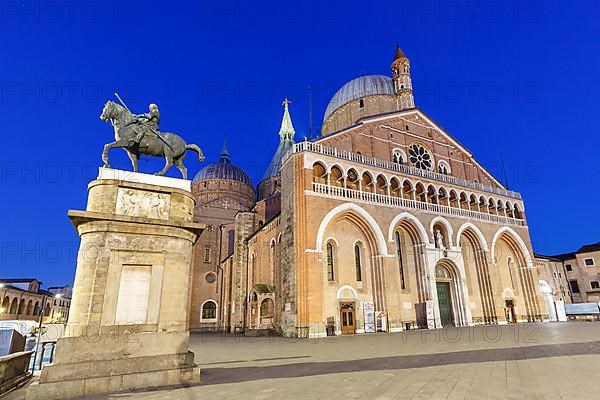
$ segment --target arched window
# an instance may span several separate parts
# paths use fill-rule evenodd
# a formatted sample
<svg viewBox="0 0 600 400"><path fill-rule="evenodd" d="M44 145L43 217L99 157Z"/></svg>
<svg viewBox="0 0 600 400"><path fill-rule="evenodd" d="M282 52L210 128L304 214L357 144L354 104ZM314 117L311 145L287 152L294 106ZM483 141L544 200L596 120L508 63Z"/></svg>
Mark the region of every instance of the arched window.
<svg viewBox="0 0 600 400"><path fill-rule="evenodd" d="M254 253L252 253L250 259L251 257L251 277L253 285L256 282L255 277L256 277L255 273L256 269L256 254Z"/></svg>
<svg viewBox="0 0 600 400"><path fill-rule="evenodd" d="M2 312L7 313L10 311L10 300L8 296L6 296L3 301L2 304Z"/></svg>
<svg viewBox="0 0 600 400"><path fill-rule="evenodd" d="M450 175L451 173L451 169L449 163L444 160L440 160L438 163L438 173L445 175Z"/></svg>
<svg viewBox="0 0 600 400"><path fill-rule="evenodd" d="M318 183L326 183L326 170L324 166L320 163L316 162L313 166L313 182Z"/></svg>
<svg viewBox="0 0 600 400"><path fill-rule="evenodd" d="M395 234L396 247L397 251L397 255L399 266L399 272L401 289L405 289L406 288L405 284L405 280L403 264L402 255L402 249L400 233L399 231L396 231Z"/></svg>
<svg viewBox="0 0 600 400"><path fill-rule="evenodd" d="M426 195L427 193L423 185L424 184L418 183L417 184L415 188L416 194L416 200L422 202L426 203L427 201Z"/></svg>
<svg viewBox="0 0 600 400"><path fill-rule="evenodd" d="M460 206L457 194L456 193L454 190L450 190L449 199L450 207L456 208L460 208Z"/></svg>
<svg viewBox="0 0 600 400"><path fill-rule="evenodd" d="M339 187L343 187L343 174L342 170L338 167L334 166L331 168L329 181L330 185Z"/></svg>
<svg viewBox="0 0 600 400"><path fill-rule="evenodd" d="M390 195L396 197L401 197L401 191L399 182L396 178L392 178L390 181Z"/></svg>
<svg viewBox="0 0 600 400"><path fill-rule="evenodd" d="M354 248L355 256L355 260L356 278L357 282L361 282L362 281L362 277L361 256L361 252L360 245L361 244L357 243Z"/></svg>
<svg viewBox="0 0 600 400"><path fill-rule="evenodd" d="M331 242L329 242L326 249L327 251L327 273L328 281L332 283L335 279L334 274L334 261L333 246Z"/></svg>
<svg viewBox="0 0 600 400"><path fill-rule="evenodd" d="M347 173L346 186L347 188L355 190L359 190L360 186L358 174L355 169L350 168Z"/></svg>
<svg viewBox="0 0 600 400"><path fill-rule="evenodd" d="M19 304L18 310L18 314L21 315L25 314L25 300L23 299L22 298Z"/></svg>
<svg viewBox="0 0 600 400"><path fill-rule="evenodd" d="M443 188L439 188L438 193L438 200L440 204L444 204L448 206L450 205L449 203L449 199L446 190Z"/></svg>
<svg viewBox="0 0 600 400"><path fill-rule="evenodd" d="M373 182L373 178L371 176L368 172L364 172L362 176L362 190L366 192L374 192Z"/></svg>
<svg viewBox="0 0 600 400"><path fill-rule="evenodd" d="M359 108L364 108L364 101L365 100L361 99L359 101Z"/></svg>
<svg viewBox="0 0 600 400"><path fill-rule="evenodd" d="M479 208L481 212L485 213L489 213L489 211L487 207L487 202L483 196L480 196L479 201Z"/></svg>
<svg viewBox="0 0 600 400"><path fill-rule="evenodd" d="M380 175L377 176L376 181L376 193L386 195L387 193L387 182L384 176L380 174Z"/></svg>
<svg viewBox="0 0 600 400"><path fill-rule="evenodd" d="M11 303L9 314L17 314L18 308L18 301L15 297Z"/></svg>
<svg viewBox="0 0 600 400"><path fill-rule="evenodd" d="M518 205L518 204L515 203L514 206L514 218L519 219L523 219L523 217L520 209Z"/></svg>
<svg viewBox="0 0 600 400"><path fill-rule="evenodd" d="M407 159L405 153L400 149L394 149L393 151L393 155L392 159L394 163L399 164L403 164L405 163Z"/></svg>
<svg viewBox="0 0 600 400"><path fill-rule="evenodd" d="M276 240L274 239L273 238L270 244L270 251L269 260L270 264L269 277L273 275L274 274L275 266L275 252Z"/></svg>
<svg viewBox="0 0 600 400"><path fill-rule="evenodd" d="M403 192L404 198L408 200L412 200L413 198L414 193L413 186L411 182L407 180L406 179L403 183Z"/></svg>
<svg viewBox="0 0 600 400"><path fill-rule="evenodd" d="M431 185L430 184L427 188L427 194L426 194L428 202L432 204L438 204L438 195L437 191L435 187Z"/></svg>
<svg viewBox="0 0 600 400"><path fill-rule="evenodd" d="M217 305L215 301L211 300L208 300L203 303L201 310L201 316L200 320L203 321L212 321L216 320L217 316L216 314L217 312Z"/></svg>

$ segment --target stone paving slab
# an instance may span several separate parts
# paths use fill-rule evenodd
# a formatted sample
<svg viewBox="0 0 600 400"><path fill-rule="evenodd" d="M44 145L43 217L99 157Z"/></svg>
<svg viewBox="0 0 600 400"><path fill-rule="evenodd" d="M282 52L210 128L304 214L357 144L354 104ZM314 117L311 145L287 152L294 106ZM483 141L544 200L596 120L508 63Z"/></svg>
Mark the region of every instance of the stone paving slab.
<svg viewBox="0 0 600 400"><path fill-rule="evenodd" d="M600 397L596 391L600 375L600 323L565 323L465 328L452 328L442 331L414 331L405 333L360 335L316 340L275 338L242 338L229 335L193 335L190 344L202 369L202 384L194 387L110 395L90 398L95 400L118 399L133 400L206 399L356 399L588 399ZM6 395L2 400L24 400L24 389Z"/></svg>

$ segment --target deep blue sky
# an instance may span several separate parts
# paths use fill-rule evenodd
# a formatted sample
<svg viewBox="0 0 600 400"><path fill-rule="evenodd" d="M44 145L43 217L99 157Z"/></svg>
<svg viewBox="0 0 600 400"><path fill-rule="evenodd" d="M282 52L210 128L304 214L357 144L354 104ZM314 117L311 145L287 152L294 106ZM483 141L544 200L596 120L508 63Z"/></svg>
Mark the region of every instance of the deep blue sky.
<svg viewBox="0 0 600 400"><path fill-rule="evenodd" d="M0 176L2 205L0 277L38 277L47 286L73 282L78 238L66 215L68 209L85 209L87 183L95 177L103 145L112 139L111 127L98 119L103 105L117 89L135 112L144 112L150 102L159 103L162 129L178 133L201 146L210 161L216 159L225 136L234 162L245 167L256 184L277 145L283 97L292 98L291 112L298 140L309 134L307 84L313 87L314 131L318 132L327 100L343 83L361 74L390 74L389 67L397 41L411 60L416 104L472 151L476 158L504 181L499 164L503 154L510 187L523 193L535 252L551 254L574 250L582 244L599 241L600 216L597 212L600 134L593 121L598 112L600 57L600 3L591 1L575 3L542 0L533 2L461 1L451 3L412 1L368 2L362 1L274 2L215 1L161 2L121 1L27 2L25 11L14 2L4 2L0 14L0 115L3 146ZM129 168L129 162L120 150L112 152L113 166ZM141 161L142 171L155 172L162 162ZM192 175L201 168L190 152L186 163Z"/></svg>

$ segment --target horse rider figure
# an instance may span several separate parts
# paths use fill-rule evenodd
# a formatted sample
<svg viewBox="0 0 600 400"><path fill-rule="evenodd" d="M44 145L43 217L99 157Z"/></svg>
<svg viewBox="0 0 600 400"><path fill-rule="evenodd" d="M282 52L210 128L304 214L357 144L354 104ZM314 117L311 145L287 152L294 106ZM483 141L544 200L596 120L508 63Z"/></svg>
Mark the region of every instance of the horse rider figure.
<svg viewBox="0 0 600 400"><path fill-rule="evenodd" d="M159 129L160 115L158 107L156 104L153 103L149 105L149 112L135 115L134 116L136 119L130 123L136 125L135 131L137 132L136 136L132 141L138 149L142 139L149 130L158 135Z"/></svg>

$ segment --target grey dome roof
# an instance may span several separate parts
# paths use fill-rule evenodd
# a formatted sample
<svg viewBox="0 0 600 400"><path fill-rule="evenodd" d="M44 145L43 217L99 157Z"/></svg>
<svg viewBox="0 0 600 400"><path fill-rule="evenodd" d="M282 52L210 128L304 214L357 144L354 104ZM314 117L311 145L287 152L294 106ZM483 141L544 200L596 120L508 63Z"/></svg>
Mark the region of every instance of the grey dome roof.
<svg viewBox="0 0 600 400"><path fill-rule="evenodd" d="M336 110L345 104L353 100L368 96L377 95L396 95L392 78L384 75L368 75L356 78L343 85L335 94L330 101L325 111L324 120L325 120Z"/></svg>
<svg viewBox="0 0 600 400"><path fill-rule="evenodd" d="M245 171L235 164L231 163L229 154L226 145L224 145L223 150L218 161L218 162L208 165L201 169L194 177L193 182L212 179L218 179L238 181L252 187L251 180Z"/></svg>

